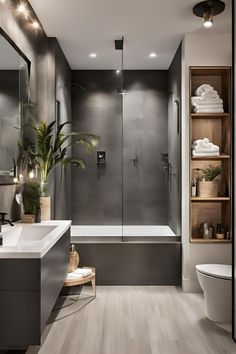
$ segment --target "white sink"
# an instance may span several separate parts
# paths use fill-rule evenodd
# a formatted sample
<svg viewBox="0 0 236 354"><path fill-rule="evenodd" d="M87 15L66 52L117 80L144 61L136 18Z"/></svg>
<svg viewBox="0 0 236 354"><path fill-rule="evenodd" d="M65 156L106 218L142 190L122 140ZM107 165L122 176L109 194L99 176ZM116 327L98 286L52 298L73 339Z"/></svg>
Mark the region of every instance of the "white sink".
<svg viewBox="0 0 236 354"><path fill-rule="evenodd" d="M52 231L56 228L56 226L36 225L27 225L23 224L25 225L17 225L10 228L2 234L3 238L3 247L16 246L26 245L31 243L32 242L38 242L42 240Z"/></svg>
<svg viewBox="0 0 236 354"><path fill-rule="evenodd" d="M63 220L54 220L52 221L45 221L39 224L30 224L16 223L13 227L4 225L2 228L2 237L3 241L0 247L0 258L40 258L44 256L48 251L57 241L71 226L71 221Z"/></svg>

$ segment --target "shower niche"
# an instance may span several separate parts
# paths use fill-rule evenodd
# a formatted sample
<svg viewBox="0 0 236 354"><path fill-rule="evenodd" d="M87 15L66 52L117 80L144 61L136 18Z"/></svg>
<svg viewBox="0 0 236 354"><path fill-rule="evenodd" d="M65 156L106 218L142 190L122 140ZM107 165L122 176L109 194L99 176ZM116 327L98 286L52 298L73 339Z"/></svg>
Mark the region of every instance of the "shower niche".
<svg viewBox="0 0 236 354"><path fill-rule="evenodd" d="M232 233L231 224L231 214L232 210L231 203L231 132L231 67L190 67L190 168L190 242L201 243L224 243L231 242ZM191 97L195 95L197 88L204 84L209 84L216 90L223 101L224 112L193 112ZM209 196L203 197L199 191L199 181L210 181L204 178L204 171L218 169L221 173L213 180L218 186L218 192L217 196ZM215 145L219 146L219 155L215 156L206 154L202 156L192 156L192 145L193 141L206 138ZM207 235L202 232L203 225L208 229ZM196 193L192 189L195 184ZM210 184L204 184L210 189Z"/></svg>

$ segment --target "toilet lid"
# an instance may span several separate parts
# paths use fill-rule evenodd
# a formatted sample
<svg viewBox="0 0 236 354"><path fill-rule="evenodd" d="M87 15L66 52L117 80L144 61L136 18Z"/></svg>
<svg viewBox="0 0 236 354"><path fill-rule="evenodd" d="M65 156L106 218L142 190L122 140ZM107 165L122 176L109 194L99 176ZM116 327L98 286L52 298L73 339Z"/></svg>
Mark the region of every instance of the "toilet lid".
<svg viewBox="0 0 236 354"><path fill-rule="evenodd" d="M222 278L223 279L227 279L231 280L232 278L232 267L231 265L217 264L203 264L199 265L196 265L196 270L204 274L214 277Z"/></svg>

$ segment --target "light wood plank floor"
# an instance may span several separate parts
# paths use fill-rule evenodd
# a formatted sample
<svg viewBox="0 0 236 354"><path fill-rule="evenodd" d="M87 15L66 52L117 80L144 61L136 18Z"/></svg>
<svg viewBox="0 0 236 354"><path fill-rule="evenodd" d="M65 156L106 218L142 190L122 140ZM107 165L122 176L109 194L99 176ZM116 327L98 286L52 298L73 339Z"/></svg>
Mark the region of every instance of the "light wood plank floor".
<svg viewBox="0 0 236 354"><path fill-rule="evenodd" d="M236 345L231 338L231 326L215 324L204 317L203 308L203 294L184 294L180 288L169 286L131 287L112 287L98 286L97 291L97 298L83 307L87 300L82 300L58 312L54 312L50 322L47 326L43 338L43 343L41 347L30 347L26 354L158 354L231 354L236 353Z"/></svg>

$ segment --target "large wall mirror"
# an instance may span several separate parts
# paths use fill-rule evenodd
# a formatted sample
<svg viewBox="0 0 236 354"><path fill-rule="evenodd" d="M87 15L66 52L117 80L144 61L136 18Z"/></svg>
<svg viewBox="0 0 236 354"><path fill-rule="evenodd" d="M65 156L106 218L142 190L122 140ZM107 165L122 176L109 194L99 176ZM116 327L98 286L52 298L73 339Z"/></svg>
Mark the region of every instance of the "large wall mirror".
<svg viewBox="0 0 236 354"><path fill-rule="evenodd" d="M16 163L18 155L18 143L21 136L24 106L29 102L29 84L30 62L1 29L0 30L0 184L13 184L16 171Z"/></svg>

